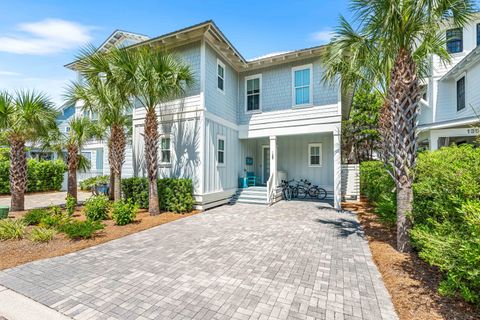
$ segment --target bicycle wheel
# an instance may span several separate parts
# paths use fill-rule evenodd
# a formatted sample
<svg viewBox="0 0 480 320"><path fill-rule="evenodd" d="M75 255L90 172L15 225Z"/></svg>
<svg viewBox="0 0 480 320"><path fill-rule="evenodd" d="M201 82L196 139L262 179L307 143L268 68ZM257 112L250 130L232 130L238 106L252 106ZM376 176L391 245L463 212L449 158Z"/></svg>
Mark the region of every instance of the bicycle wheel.
<svg viewBox="0 0 480 320"><path fill-rule="evenodd" d="M305 199L307 195L307 193L308 193L306 188L299 186L297 189L297 197L300 199Z"/></svg>
<svg viewBox="0 0 480 320"><path fill-rule="evenodd" d="M308 192L309 196L313 198L317 198L319 194L319 192L318 187L312 187L310 188L309 188Z"/></svg>
<svg viewBox="0 0 480 320"><path fill-rule="evenodd" d="M318 196L317 196L319 200L321 200L325 199L327 195L327 191L325 189L321 188L318 189L319 192Z"/></svg>
<svg viewBox="0 0 480 320"><path fill-rule="evenodd" d="M297 198L298 196L298 187L292 187L291 190L291 197L293 198Z"/></svg>

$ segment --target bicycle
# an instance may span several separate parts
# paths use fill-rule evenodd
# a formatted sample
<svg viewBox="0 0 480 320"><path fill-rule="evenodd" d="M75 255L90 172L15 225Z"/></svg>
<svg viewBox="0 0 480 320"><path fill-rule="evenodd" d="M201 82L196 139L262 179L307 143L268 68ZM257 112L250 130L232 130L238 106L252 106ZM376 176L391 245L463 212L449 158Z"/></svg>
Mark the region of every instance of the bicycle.
<svg viewBox="0 0 480 320"><path fill-rule="evenodd" d="M293 181L293 180L290 181L284 180L283 179L281 183L282 193L284 200L289 201L292 199L292 193L293 195L292 187L289 183Z"/></svg>
<svg viewBox="0 0 480 320"><path fill-rule="evenodd" d="M320 200L321 200L325 199L327 195L327 191L324 189L316 185L312 185L312 183L305 179L300 181L304 183L305 187L306 185L308 195L313 198L317 198ZM305 196L304 199L306 196L305 194Z"/></svg>

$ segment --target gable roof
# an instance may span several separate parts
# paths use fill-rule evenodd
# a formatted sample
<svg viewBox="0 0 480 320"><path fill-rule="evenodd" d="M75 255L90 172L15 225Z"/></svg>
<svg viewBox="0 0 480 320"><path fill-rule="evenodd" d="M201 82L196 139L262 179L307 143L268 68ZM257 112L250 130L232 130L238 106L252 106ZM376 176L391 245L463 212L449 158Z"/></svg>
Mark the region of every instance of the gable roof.
<svg viewBox="0 0 480 320"><path fill-rule="evenodd" d="M468 69L480 61L480 47L476 47L459 62L453 67L442 77L441 77L440 81L453 79L460 75Z"/></svg>
<svg viewBox="0 0 480 320"><path fill-rule="evenodd" d="M286 63L318 55L326 45L285 52L279 52L278 54L266 55L259 58L246 60L212 20L208 20L203 22L158 36L151 38L138 34L120 30L116 30L98 49L98 51L107 51L124 39L128 38L137 41L137 43L125 46L131 48L144 45L157 45L169 48L177 47L203 38L224 58L232 65L237 72L252 70L267 67L273 65ZM75 69L76 60L66 65L66 68Z"/></svg>

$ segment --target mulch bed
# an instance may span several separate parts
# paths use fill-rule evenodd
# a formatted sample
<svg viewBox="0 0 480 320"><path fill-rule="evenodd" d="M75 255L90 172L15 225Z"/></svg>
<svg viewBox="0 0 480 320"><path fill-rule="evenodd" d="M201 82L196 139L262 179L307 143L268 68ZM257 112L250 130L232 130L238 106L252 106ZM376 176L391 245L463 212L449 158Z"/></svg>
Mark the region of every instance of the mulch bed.
<svg viewBox="0 0 480 320"><path fill-rule="evenodd" d="M146 210L139 210L136 221L133 223L123 226L116 226L113 220L104 220L105 228L97 232L93 238L82 240L70 240L64 233L57 233L52 241L45 243L37 243L33 242L28 239L0 241L0 270L9 268L32 261L63 255L103 243L163 224L199 213L199 211L194 211L187 214L179 214L168 212L164 212L157 216L150 216ZM75 219L84 220L84 216L79 208L74 215ZM10 215L10 217L18 218L22 216L23 212L18 212Z"/></svg>
<svg viewBox="0 0 480 320"><path fill-rule="evenodd" d="M396 237L396 230L394 226L385 226L380 221L366 201L363 198L360 202L348 203L342 203L342 208L348 210L356 212L367 237L374 261L382 275L383 280L392 298L397 313L402 320L430 320L437 319L452 320L456 319L463 320L480 319L480 309L459 299L440 296L437 290L441 279L441 273L435 268L430 266L418 257L416 253L405 254L395 251Z"/></svg>

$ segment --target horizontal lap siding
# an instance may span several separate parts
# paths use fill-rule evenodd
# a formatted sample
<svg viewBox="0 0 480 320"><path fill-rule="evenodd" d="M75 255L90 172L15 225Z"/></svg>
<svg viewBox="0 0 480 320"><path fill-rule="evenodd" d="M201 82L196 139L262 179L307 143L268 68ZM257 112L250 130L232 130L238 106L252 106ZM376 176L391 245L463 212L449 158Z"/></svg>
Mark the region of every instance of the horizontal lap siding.
<svg viewBox="0 0 480 320"><path fill-rule="evenodd" d="M159 164L159 169L158 173L159 178L189 178L193 180L195 194L199 194L200 178L199 174L201 162L200 155L200 121L197 119L190 119L173 122L160 123L159 127L161 134L170 133L172 138L171 165L167 165ZM144 129L143 125L136 125L134 128L134 141L133 160L135 176L146 177L147 175L145 164L144 147L144 140L143 135ZM159 148L158 158L160 162L160 150Z"/></svg>
<svg viewBox="0 0 480 320"><path fill-rule="evenodd" d="M238 174L240 149L238 135L238 131L232 129L221 125L213 121L206 119L205 152L205 193L212 193L237 188L238 182ZM218 134L224 136L226 149L225 158L225 166L217 166L217 138Z"/></svg>
<svg viewBox="0 0 480 320"><path fill-rule="evenodd" d="M133 159L133 148L131 143L126 146L125 153L125 160L122 167L122 178L129 178L134 176ZM109 175L110 173L110 168L108 158L108 147L106 146L104 147L103 158L103 168L104 175Z"/></svg>
<svg viewBox="0 0 480 320"><path fill-rule="evenodd" d="M265 113L275 111L292 109L292 68L298 66L309 64L313 64L313 104L317 106L331 105L338 103L338 86L326 84L322 83L322 75L323 71L318 58L314 59L308 59L292 63L288 63L267 68L243 73L240 74L239 95L239 119L242 124L248 123L253 115L245 113L245 77L256 74L262 74L262 85L261 89L262 101L262 112Z"/></svg>
<svg viewBox="0 0 480 320"><path fill-rule="evenodd" d="M205 53L206 53L205 61L206 65L205 72L205 106L208 111L222 118L234 123L237 123L238 82L238 73L206 43ZM225 76L224 87L225 91L223 94L217 87L217 58L225 64Z"/></svg>

